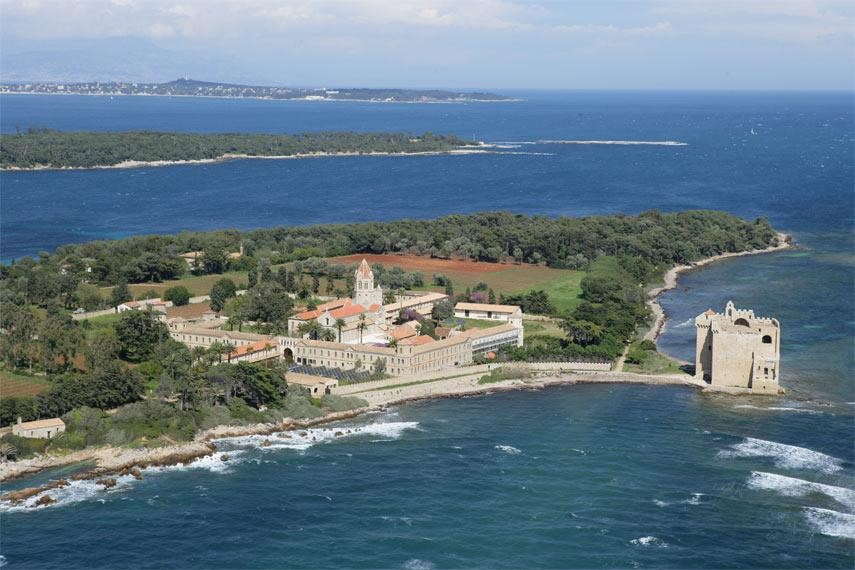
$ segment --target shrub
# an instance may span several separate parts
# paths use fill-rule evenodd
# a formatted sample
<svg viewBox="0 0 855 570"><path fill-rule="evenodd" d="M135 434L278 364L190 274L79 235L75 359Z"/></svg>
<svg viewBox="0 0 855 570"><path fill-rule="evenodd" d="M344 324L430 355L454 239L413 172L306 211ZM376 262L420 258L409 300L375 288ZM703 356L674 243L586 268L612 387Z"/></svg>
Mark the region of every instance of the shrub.
<svg viewBox="0 0 855 570"><path fill-rule="evenodd" d="M358 397L348 396L324 395L321 399L321 406L331 412L339 412L368 406L366 401Z"/></svg>
<svg viewBox="0 0 855 570"><path fill-rule="evenodd" d="M163 298L166 301L172 301L175 306L180 306L187 305L191 297L189 290L183 286L177 286L166 289Z"/></svg>
<svg viewBox="0 0 855 570"><path fill-rule="evenodd" d="M8 433L0 438L0 442L12 445L17 451L17 457L22 458L29 457L37 453L43 453L51 441L47 439L27 438L16 436Z"/></svg>
<svg viewBox="0 0 855 570"><path fill-rule="evenodd" d="M655 342L651 340L645 339L640 342L639 345L640 348L645 351L657 351L657 347Z"/></svg>

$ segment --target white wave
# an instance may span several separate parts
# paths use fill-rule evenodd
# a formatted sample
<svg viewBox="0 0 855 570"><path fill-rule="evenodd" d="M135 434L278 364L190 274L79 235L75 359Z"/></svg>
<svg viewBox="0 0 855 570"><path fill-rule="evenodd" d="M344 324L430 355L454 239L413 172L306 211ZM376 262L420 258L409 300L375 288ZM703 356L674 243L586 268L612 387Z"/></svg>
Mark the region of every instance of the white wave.
<svg viewBox="0 0 855 570"><path fill-rule="evenodd" d="M231 445L237 447L250 447L265 450L275 450L288 449L301 451L321 443L326 443L346 437L370 435L388 439L395 439L401 436L404 430L418 428L418 422L388 422L384 423L375 423L357 426L340 426L288 431L265 435L252 435L218 439L216 442Z"/></svg>
<svg viewBox="0 0 855 570"><path fill-rule="evenodd" d="M663 508L671 504L668 502L656 499L653 501L658 507Z"/></svg>
<svg viewBox="0 0 855 570"><path fill-rule="evenodd" d="M692 497L683 501L682 502L682 503L692 505L696 505L700 504L700 498L705 495L702 493L692 493Z"/></svg>
<svg viewBox="0 0 855 570"><path fill-rule="evenodd" d="M129 475L114 477L116 485L110 488L106 488L94 479L86 480L73 480L65 487L46 490L23 501L14 505L8 502L0 503L0 512L23 512L52 507L65 506L101 496L105 493L114 492L128 486L135 478ZM54 502L49 505L39 505L35 504L45 496L49 496Z"/></svg>
<svg viewBox="0 0 855 570"><path fill-rule="evenodd" d="M855 539L855 515L826 509L810 507L805 507L805 516L809 523L819 532L828 536Z"/></svg>
<svg viewBox="0 0 855 570"><path fill-rule="evenodd" d="M114 476L106 475L100 478L81 480L70 480L67 486L43 491L19 503L14 505L7 501L0 503L0 512L21 512L43 508L64 506L91 499L95 499L104 502L103 495L126 489L138 480L133 475ZM230 451L228 461L223 460L224 452L219 452L184 463L172 465L148 467L140 470L144 477L151 474L190 469L205 469L215 472L223 473L227 471L235 456L239 455L242 451ZM100 479L115 479L117 485L107 488L98 482ZM43 496L48 496L55 501L47 505L36 505Z"/></svg>
<svg viewBox="0 0 855 570"><path fill-rule="evenodd" d="M695 319L691 318L671 326L670 328L684 328L692 326L693 328L694 324L694 320Z"/></svg>
<svg viewBox="0 0 855 570"><path fill-rule="evenodd" d="M509 155L519 155L542 156L556 156L556 153L542 152L537 152L515 151L501 151L494 154Z"/></svg>
<svg viewBox="0 0 855 570"><path fill-rule="evenodd" d="M668 544L657 537L653 536L645 536L630 540L630 543L634 545L641 546L647 546L665 548L669 546Z"/></svg>
<svg viewBox="0 0 855 570"><path fill-rule="evenodd" d="M730 450L723 450L719 453L719 457L769 457L774 459L777 467L795 469L811 469L826 473L836 472L842 469L840 459L815 451L806 448L748 437L742 442L733 445Z"/></svg>
<svg viewBox="0 0 855 570"><path fill-rule="evenodd" d="M813 493L822 494L851 509L855 507L855 491L847 488L834 486L765 472L752 472L748 482L749 487L774 491L785 496L803 496Z"/></svg>
<svg viewBox="0 0 855 570"><path fill-rule="evenodd" d="M0 555L0 568L1 568L7 565L8 562L6 557L2 555Z"/></svg>
<svg viewBox="0 0 855 570"><path fill-rule="evenodd" d="M809 408L773 406L757 406L746 404L733 405L734 409L748 409L768 411L779 411L814 414L821 414L825 412Z"/></svg>
<svg viewBox="0 0 855 570"><path fill-rule="evenodd" d="M417 559L413 558L405 562L403 566L406 570L432 570L435 566L433 563L427 560Z"/></svg>
<svg viewBox="0 0 855 570"><path fill-rule="evenodd" d="M495 449L506 453L515 455L516 454L520 454L521 450L515 447L507 445L497 445L493 447L496 448Z"/></svg>
<svg viewBox="0 0 855 570"><path fill-rule="evenodd" d="M540 139L533 141L499 141L492 144L521 145L548 144L566 144L589 145L642 145L665 146L688 146L688 143L677 141L671 141L667 140L663 141L625 140L575 140L553 139Z"/></svg>
<svg viewBox="0 0 855 570"><path fill-rule="evenodd" d="M642 145L665 146L688 146L688 143L676 141L671 141L667 140L663 141L625 140L549 140L543 139L536 142L543 144L567 144L590 145Z"/></svg>

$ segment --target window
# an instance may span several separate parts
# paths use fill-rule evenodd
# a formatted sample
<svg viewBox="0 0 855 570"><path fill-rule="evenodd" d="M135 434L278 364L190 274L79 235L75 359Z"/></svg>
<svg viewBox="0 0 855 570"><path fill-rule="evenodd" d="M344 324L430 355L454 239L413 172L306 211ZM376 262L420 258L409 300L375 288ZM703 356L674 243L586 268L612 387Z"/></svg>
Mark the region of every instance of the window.
<svg viewBox="0 0 855 570"><path fill-rule="evenodd" d="M772 343L772 339L770 335L764 335L762 338L762 343L766 344L770 344Z"/></svg>
<svg viewBox="0 0 855 570"><path fill-rule="evenodd" d="M767 376L768 376L769 372L769 368L768 367L764 367L764 375Z"/></svg>

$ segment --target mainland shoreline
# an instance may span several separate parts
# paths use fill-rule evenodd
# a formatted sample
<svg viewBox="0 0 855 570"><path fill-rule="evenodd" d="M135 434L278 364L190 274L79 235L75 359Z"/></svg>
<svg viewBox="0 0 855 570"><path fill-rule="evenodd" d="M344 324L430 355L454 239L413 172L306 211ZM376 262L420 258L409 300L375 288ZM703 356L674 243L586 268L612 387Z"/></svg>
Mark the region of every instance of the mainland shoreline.
<svg viewBox="0 0 855 570"><path fill-rule="evenodd" d="M217 450L216 439L250 435L263 435L306 428L356 417L370 412L383 411L388 406L433 399L465 397L509 391L546 389L551 387L596 383L663 385L680 386L739 395L750 392L743 390L717 390L687 374L675 375L640 374L613 370L606 372L554 373L526 379L516 379L480 385L481 372L444 380L428 381L404 387L370 390L352 395L368 400L369 406L329 414L308 420L285 418L282 422L246 425L221 425L201 432L190 442L145 449L120 448L107 446L76 451L63 455L40 456L13 462L0 462L0 483L36 474L46 470L89 461L95 461L95 467L74 475L71 479L95 479L131 473L136 474L147 467L186 464L213 454ZM672 267L665 275L663 286L650 290L647 302L656 316L654 325L643 338L655 341L664 329L667 319L657 298L665 291L675 288L680 274L729 258L770 253L793 247L790 234L777 233L779 244L764 249L716 255L691 264ZM38 487L0 494L0 502L15 504L58 487L57 480Z"/></svg>

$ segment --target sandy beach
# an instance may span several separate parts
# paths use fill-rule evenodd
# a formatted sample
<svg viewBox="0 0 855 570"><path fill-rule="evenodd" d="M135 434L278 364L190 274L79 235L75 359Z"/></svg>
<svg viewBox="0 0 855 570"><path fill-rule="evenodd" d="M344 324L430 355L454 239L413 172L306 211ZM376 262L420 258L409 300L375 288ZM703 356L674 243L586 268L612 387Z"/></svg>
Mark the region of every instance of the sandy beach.
<svg viewBox="0 0 855 570"><path fill-rule="evenodd" d="M665 291L676 288L680 274L703 267L722 260L730 258L771 253L792 247L791 236L784 233L777 233L778 244L767 248L733 253L726 253L706 258L689 265L681 265L673 267L665 274L663 286L652 289L648 292L648 298L647 303L655 317L654 324L643 337L646 340L656 341L664 330L667 319L661 306L658 301L658 297Z"/></svg>

